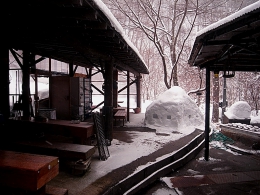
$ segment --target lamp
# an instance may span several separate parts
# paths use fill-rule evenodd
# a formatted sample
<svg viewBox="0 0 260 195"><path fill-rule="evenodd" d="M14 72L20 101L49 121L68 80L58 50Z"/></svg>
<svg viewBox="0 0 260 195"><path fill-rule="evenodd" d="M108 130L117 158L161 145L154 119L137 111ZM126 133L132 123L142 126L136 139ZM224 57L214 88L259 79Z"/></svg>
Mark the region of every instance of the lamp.
<svg viewBox="0 0 260 195"><path fill-rule="evenodd" d="M229 52L227 61L224 65L224 70L223 77L226 78L230 78L235 76L235 66L232 62L231 64L230 55L230 54Z"/></svg>

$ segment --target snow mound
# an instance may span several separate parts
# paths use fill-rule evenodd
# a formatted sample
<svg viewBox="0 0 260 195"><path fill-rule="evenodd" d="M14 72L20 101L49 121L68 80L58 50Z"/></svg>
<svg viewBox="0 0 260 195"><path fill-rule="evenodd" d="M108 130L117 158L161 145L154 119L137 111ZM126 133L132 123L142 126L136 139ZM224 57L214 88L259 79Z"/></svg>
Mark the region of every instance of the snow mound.
<svg viewBox="0 0 260 195"><path fill-rule="evenodd" d="M196 104L187 94L183 89L177 86L174 86L159 96L157 100L153 101L147 108L145 114L145 125L158 131L178 132L186 135L190 133L195 130L196 127L200 129L204 128L204 117L199 108Z"/></svg>
<svg viewBox="0 0 260 195"><path fill-rule="evenodd" d="M251 119L250 124L260 124L260 115L258 116L251 116Z"/></svg>
<svg viewBox="0 0 260 195"><path fill-rule="evenodd" d="M245 101L240 101L236 102L229 108L227 112L225 112L225 115L230 119L250 119L251 112L251 108L249 104Z"/></svg>

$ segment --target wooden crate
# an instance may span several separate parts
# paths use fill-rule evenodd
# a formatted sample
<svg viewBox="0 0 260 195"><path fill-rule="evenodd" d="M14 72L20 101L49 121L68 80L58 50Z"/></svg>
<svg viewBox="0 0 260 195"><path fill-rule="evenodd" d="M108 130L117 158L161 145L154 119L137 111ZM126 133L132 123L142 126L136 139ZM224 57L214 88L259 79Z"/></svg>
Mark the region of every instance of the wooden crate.
<svg viewBox="0 0 260 195"><path fill-rule="evenodd" d="M56 176L58 175L59 171L59 166L58 157L40 155L10 151L0 150L0 173L1 171L0 178L0 185L15 188L31 191L36 191L45 186L47 182L48 182Z"/></svg>

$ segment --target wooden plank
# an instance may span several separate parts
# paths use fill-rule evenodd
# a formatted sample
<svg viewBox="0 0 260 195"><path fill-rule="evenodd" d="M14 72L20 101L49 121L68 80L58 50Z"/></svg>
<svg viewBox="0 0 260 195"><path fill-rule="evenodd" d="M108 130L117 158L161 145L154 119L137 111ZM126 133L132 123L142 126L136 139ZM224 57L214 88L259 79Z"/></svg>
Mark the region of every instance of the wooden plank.
<svg viewBox="0 0 260 195"><path fill-rule="evenodd" d="M4 186L32 191L36 191L45 186L47 182L48 182L56 176L57 176L59 172L59 168L58 157L40 155L10 151L0 150L0 173L1 171L0 178L0 184Z"/></svg>
<svg viewBox="0 0 260 195"><path fill-rule="evenodd" d="M40 141L15 141L17 142L12 142L8 144L9 146L8 148L16 151L32 153L48 155L60 157L58 158L63 159L71 160L76 159L76 160L81 159L86 160L90 158L94 154L96 149L95 146L91 146L79 144L67 143L58 142Z"/></svg>

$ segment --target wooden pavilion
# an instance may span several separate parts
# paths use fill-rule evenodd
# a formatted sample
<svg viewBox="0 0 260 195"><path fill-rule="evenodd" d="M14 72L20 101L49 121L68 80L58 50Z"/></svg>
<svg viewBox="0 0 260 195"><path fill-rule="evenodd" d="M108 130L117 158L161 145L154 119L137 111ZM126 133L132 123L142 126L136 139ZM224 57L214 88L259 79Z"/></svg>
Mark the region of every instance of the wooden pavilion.
<svg viewBox="0 0 260 195"><path fill-rule="evenodd" d="M84 67L86 71L86 77L91 78L93 66L101 72L104 78L104 101L103 114L105 117L105 130L107 139L112 139L113 125L113 107L117 106L117 91L113 88L114 83L117 79L118 71L126 71L129 79L130 72L136 76L136 82L140 84L141 74L148 74L149 72L142 58L136 48L125 36L122 28L106 6L100 0L81 0L55 1L49 0L45 1L37 0L16 0L12 1L5 1L1 7L6 11L1 13L2 33L2 40L0 56L1 64L1 74L0 79L3 87L0 99L0 111L5 121L9 118L10 114L9 81L9 52L11 52L22 70L23 75L22 84L22 103L23 119L29 118L31 114L30 105L30 86L29 79L31 74L43 75L47 73L37 70L37 64L46 58L60 61L69 64L69 76L73 78L78 67ZM137 87L137 106L140 106L140 87ZM52 75L50 66L48 75ZM17 51L22 51L22 56L19 55ZM132 84L128 80L128 85ZM129 105L127 111L129 114Z"/></svg>
<svg viewBox="0 0 260 195"><path fill-rule="evenodd" d="M208 160L209 156L209 152L210 114L210 72L218 73L219 71L223 71L223 76L227 78L234 76L236 71L250 72L259 72L260 70L260 17L260 2L257 2L207 27L199 32L198 33L193 46L188 63L192 66L196 66L202 69L206 69L206 95L205 140L205 159Z"/></svg>
<svg viewBox="0 0 260 195"><path fill-rule="evenodd" d="M91 81L94 69L102 73L104 81L103 89L99 89L104 96L102 115L104 119L104 133L107 140L113 140L113 108L117 106L118 88L114 86L118 78L118 71L123 71L127 73L127 89L132 83L137 83L137 106L141 107L140 94L140 79L142 74L148 74L149 72L141 56L138 51L125 35L121 26L101 0L61 0L57 1L49 0L15 0L2 2L1 22L2 28L2 39L0 49L1 74L0 78L1 86L0 106L1 150L0 169L3 174L0 175L0 191L9 191L18 190L18 193L26 191L30 194L51 194L58 189L51 189L45 184L59 173L59 162L65 159L71 161L73 167L79 158L81 163L86 163L85 169L89 166L91 157L95 151L95 146L90 143L90 138L94 135L93 124L84 121L79 124L74 124L69 120L53 120L45 121L31 120L32 112L31 106L30 77L33 76L36 82L35 101L38 102L37 85L38 76L47 76L51 79L50 86L54 83L55 87L51 86L49 98L52 103L56 102L57 109L61 109L59 117L67 117L70 107L66 110L60 100L71 100L70 93L79 87L74 82L75 78L82 77ZM22 71L22 85L21 104L18 109L22 111L22 117L18 119L10 119L11 108L10 103L10 83L9 76L10 52ZM38 66L44 59L59 61L67 65L69 70L67 74L54 82L55 78L63 74L52 70L51 62L47 71L39 70ZM54 142L50 143L42 140L42 132L73 137L73 143ZM81 75L76 72L80 68L85 68L85 74ZM68 189L59 189L60 194L68 194ZM130 83L130 74L135 75L135 81ZM35 118L40 108L35 106ZM127 111L129 117L129 102L127 102ZM53 93L58 90L61 92L66 91L67 93ZM63 97L58 100L58 96Z"/></svg>

